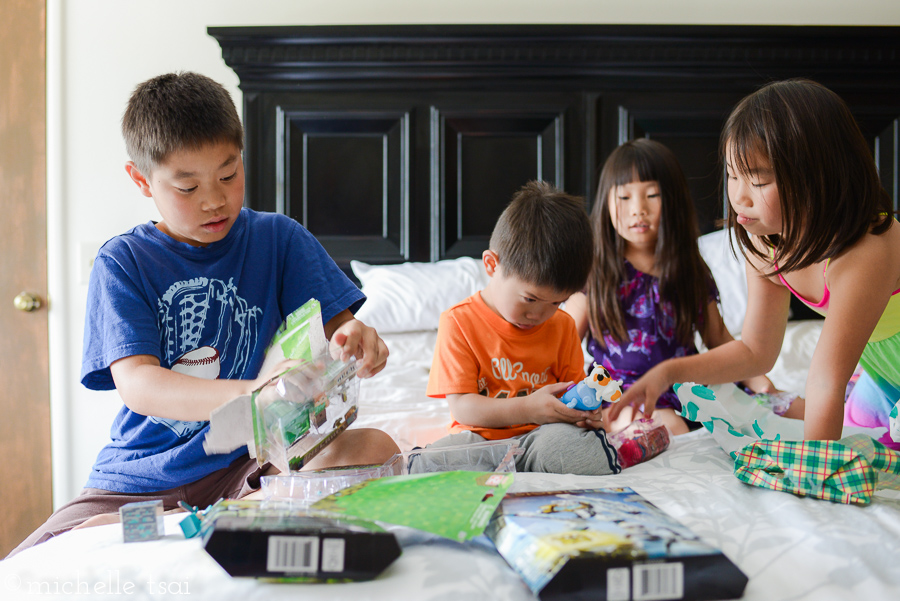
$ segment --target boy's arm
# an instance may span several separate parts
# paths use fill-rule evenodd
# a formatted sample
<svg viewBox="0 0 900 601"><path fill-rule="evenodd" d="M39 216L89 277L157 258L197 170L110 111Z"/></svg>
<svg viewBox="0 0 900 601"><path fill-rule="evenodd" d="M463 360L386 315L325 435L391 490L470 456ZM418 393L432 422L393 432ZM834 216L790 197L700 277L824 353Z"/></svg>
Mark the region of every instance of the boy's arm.
<svg viewBox="0 0 900 601"><path fill-rule="evenodd" d="M238 396L249 393L276 375L288 369L293 362L288 360L274 366L272 370L254 380L227 379L209 380L180 373L161 367L157 358L150 355L134 355L112 362L110 369L115 385L124 404L133 411L139 414L183 421L209 421L211 411Z"/></svg>
<svg viewBox="0 0 900 601"><path fill-rule="evenodd" d="M227 379L208 380L180 373L161 367L157 357L150 355L134 355L112 362L110 369L115 385L125 405L134 412L145 415L184 421L209 421L211 411L238 396L248 394L272 378L293 366L295 361L285 360L253 380ZM354 318L348 309L331 318L325 326L326 337L330 338L334 352L340 351L343 361L354 355L361 359L358 375L368 377L383 369L388 355L387 347L374 330Z"/></svg>
<svg viewBox="0 0 900 601"><path fill-rule="evenodd" d="M494 428L522 424L540 424L564 422L574 424L582 423L589 419L599 420L597 412L583 411L569 408L559 400L558 396L564 392L572 382L561 382L547 385L524 397L492 398L474 393L446 395L454 419L461 424L489 428Z"/></svg>
<svg viewBox="0 0 900 601"><path fill-rule="evenodd" d="M444 396L450 406L450 412L458 423L485 428L499 428L521 424L544 424L562 422L584 426L588 419L598 420L598 412L567 408L558 397L575 381L584 377L583 362L580 343L574 339L576 334L572 326L571 345L565 345L572 356L570 360L562 362L559 378L571 375L573 381L557 382L543 387L526 396L500 398L490 397L475 393L447 394L440 389L449 383L450 390L460 390L461 380L471 379L471 390L476 390L475 381L478 377L477 360L455 321L443 312L438 328L438 336L428 384L428 396Z"/></svg>
<svg viewBox="0 0 900 601"><path fill-rule="evenodd" d="M329 339L332 355L343 361L348 361L352 355L359 361L357 375L362 378L370 377L378 373L385 367L389 352L387 347L374 328L368 326L356 319L350 311L346 309L329 320L324 326L326 338Z"/></svg>

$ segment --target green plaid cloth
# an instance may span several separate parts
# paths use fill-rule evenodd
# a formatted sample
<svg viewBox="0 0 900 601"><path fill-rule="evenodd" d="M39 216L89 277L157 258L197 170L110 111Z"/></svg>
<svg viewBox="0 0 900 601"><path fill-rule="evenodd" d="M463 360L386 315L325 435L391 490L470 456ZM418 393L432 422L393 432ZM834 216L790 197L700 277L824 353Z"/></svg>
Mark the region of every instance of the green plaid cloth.
<svg viewBox="0 0 900 601"><path fill-rule="evenodd" d="M892 450L866 435L858 434L836 441L783 441L761 440L748 445L736 453L734 475L745 483L764 488L843 503L869 504L877 487L900 489L900 452Z"/></svg>

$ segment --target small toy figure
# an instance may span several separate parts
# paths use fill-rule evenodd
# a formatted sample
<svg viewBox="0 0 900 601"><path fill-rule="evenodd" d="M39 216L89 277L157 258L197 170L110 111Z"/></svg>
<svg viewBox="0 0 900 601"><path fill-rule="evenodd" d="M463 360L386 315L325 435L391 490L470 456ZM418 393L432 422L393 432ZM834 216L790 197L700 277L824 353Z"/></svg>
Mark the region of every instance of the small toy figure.
<svg viewBox="0 0 900 601"><path fill-rule="evenodd" d="M612 380L610 373L601 365L594 363L592 371L585 379L569 388L560 399L567 407L583 410L593 410L599 408L602 401L615 402L621 398L621 380Z"/></svg>

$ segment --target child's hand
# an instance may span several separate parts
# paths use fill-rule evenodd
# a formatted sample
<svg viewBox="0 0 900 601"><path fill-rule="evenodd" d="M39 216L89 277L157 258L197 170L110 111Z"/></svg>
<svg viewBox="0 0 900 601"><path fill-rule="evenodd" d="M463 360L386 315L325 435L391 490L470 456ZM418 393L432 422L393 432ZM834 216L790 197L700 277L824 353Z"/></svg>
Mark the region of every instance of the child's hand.
<svg viewBox="0 0 900 601"><path fill-rule="evenodd" d="M604 415L604 411L601 409L597 409L588 413L592 415L581 422L576 422L575 425L584 428L593 430L602 429L608 433L610 433L610 428Z"/></svg>
<svg viewBox="0 0 900 601"><path fill-rule="evenodd" d="M643 405L642 411L645 417L650 418L655 408L656 403L662 393L666 391L671 385L666 374L662 368L666 363L661 363L649 370L628 389L623 394L620 400L609 407L608 420L615 421L623 410L629 406L635 410L640 410Z"/></svg>
<svg viewBox="0 0 900 601"><path fill-rule="evenodd" d="M361 321L351 318L341 323L334 331L330 338L330 351L333 358L347 361L353 356L358 360L357 375L362 378L371 377L383 369L386 363L389 353L387 346L377 333L375 329L365 325Z"/></svg>
<svg viewBox="0 0 900 601"><path fill-rule="evenodd" d="M587 424L590 420L596 423L603 423L602 413L598 411L585 411L569 408L559 399L559 395L565 392L572 382L563 382L548 385L523 398L528 418L526 422L540 424L565 422L584 427L595 427Z"/></svg>
<svg viewBox="0 0 900 601"><path fill-rule="evenodd" d="M286 358L277 363L265 372L261 372L257 378L252 381L250 390L246 394L258 389L273 379L296 367L300 364L300 360Z"/></svg>

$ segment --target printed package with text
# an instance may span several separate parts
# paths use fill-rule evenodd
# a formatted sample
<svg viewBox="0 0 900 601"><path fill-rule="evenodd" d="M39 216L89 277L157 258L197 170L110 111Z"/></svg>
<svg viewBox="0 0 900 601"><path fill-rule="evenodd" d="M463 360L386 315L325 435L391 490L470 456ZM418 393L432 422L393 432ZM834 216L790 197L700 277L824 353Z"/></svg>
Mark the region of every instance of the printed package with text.
<svg viewBox="0 0 900 601"><path fill-rule="evenodd" d="M540 599L627 601L701 600L740 598L749 579L721 551L699 539L694 533L629 488L599 488L586 490L507 494L486 531L502 556Z"/></svg>

